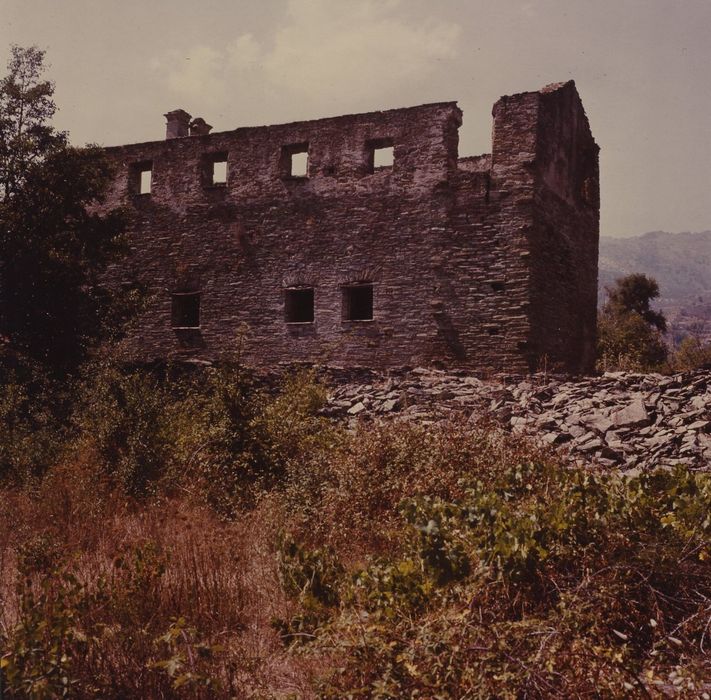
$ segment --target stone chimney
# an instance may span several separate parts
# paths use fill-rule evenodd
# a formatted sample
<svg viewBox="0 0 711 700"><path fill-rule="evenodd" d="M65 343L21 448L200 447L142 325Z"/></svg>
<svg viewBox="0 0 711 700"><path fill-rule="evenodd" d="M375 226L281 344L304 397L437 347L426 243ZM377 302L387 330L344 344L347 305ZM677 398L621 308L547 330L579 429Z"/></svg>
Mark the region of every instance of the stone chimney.
<svg viewBox="0 0 711 700"><path fill-rule="evenodd" d="M189 136L189 128L191 117L192 116L182 109L178 109L169 112L164 115L167 121L166 128L166 139L185 137Z"/></svg>
<svg viewBox="0 0 711 700"><path fill-rule="evenodd" d="M213 127L207 123L203 118L197 117L190 122L190 136L200 136L209 134L209 133Z"/></svg>

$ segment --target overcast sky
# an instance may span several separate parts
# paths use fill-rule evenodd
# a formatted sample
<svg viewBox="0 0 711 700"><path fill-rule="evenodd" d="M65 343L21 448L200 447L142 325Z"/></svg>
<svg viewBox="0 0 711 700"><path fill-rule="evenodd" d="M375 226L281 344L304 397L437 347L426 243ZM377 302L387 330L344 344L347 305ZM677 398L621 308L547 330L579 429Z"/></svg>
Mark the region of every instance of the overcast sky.
<svg viewBox="0 0 711 700"><path fill-rule="evenodd" d="M490 152L491 108L497 97L573 78L582 97L594 135L601 148L602 234L618 236L633 235L652 230L687 231L711 229L711 0L285 0L0 0L0 57L6 65L10 43L39 46L47 50L48 74L56 83L57 127L68 130L75 145L93 142L109 145L164 138L164 112L181 107L220 130L455 99L464 112L459 155Z"/></svg>

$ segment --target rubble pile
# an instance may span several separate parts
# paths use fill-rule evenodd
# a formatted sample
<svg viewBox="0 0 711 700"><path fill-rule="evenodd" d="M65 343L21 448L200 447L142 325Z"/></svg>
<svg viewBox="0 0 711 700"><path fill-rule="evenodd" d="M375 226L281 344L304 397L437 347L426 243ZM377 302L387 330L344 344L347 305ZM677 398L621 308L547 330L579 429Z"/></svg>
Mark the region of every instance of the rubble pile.
<svg viewBox="0 0 711 700"><path fill-rule="evenodd" d="M684 464L694 469L711 466L711 371L704 371L672 376L615 372L574 380L535 375L514 381L485 381L461 372L417 368L412 371L388 376L373 374L363 383L351 382L334 386L324 414L353 423L359 420L393 419L432 423L453 417L474 422L492 419L505 429L529 435L586 462L626 469Z"/></svg>

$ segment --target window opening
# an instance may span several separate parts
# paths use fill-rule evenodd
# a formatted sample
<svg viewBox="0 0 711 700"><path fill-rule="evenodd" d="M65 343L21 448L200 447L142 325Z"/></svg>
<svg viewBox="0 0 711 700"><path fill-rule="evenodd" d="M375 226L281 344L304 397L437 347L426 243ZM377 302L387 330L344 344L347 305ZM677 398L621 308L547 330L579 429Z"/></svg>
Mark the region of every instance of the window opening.
<svg viewBox="0 0 711 700"><path fill-rule="evenodd" d="M304 178L308 178L309 159L308 155L309 143L303 143L286 146L282 149L281 163L282 177Z"/></svg>
<svg viewBox="0 0 711 700"><path fill-rule="evenodd" d="M505 287L505 282L500 280L495 280L491 282L491 284L492 290L496 292L500 292L504 291Z"/></svg>
<svg viewBox="0 0 711 700"><path fill-rule="evenodd" d="M291 288L285 290L285 319L287 323L314 323L314 288L303 287L305 288Z"/></svg>
<svg viewBox="0 0 711 700"><path fill-rule="evenodd" d="M392 168L394 164L394 147L392 138L385 138L368 141L366 145L367 172L371 173Z"/></svg>
<svg viewBox="0 0 711 700"><path fill-rule="evenodd" d="M347 286L343 288L343 316L344 320L353 321L366 321L373 320L373 285L369 283Z"/></svg>
<svg viewBox="0 0 711 700"><path fill-rule="evenodd" d="M216 185L225 185L227 181L227 162L225 158L224 160L215 160L212 164L212 173L211 184Z"/></svg>
<svg viewBox="0 0 711 700"><path fill-rule="evenodd" d="M219 153L209 153L203 156L202 171L203 185L207 187L215 186L222 187L227 184L228 169L227 162L227 152L221 152Z"/></svg>
<svg viewBox="0 0 711 700"><path fill-rule="evenodd" d="M391 146L387 147L379 148L374 149L374 169L389 167L393 167L394 157L394 148Z"/></svg>
<svg viewBox="0 0 711 700"><path fill-rule="evenodd" d="M291 155L291 166L290 175L293 177L306 177L308 170L308 152L301 152L299 153L295 153Z"/></svg>
<svg viewBox="0 0 711 700"><path fill-rule="evenodd" d="M151 193L152 185L152 162L145 162L131 165L130 182L130 189L135 194L146 195Z"/></svg>
<svg viewBox="0 0 711 700"><path fill-rule="evenodd" d="M200 328L200 294L196 292L182 292L172 294L172 327L175 329L196 328Z"/></svg>
<svg viewBox="0 0 711 700"><path fill-rule="evenodd" d="M145 170L141 172L140 187L139 194L150 194L151 188L152 170Z"/></svg>

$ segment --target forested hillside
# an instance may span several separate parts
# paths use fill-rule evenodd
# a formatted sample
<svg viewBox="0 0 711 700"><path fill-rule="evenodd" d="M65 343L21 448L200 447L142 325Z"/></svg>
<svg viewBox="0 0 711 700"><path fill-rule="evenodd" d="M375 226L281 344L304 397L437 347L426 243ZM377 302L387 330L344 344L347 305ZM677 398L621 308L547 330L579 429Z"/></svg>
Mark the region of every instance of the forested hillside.
<svg viewBox="0 0 711 700"><path fill-rule="evenodd" d="M677 339L686 334L696 334L707 342L711 340L711 231L675 233L656 231L639 236L627 238L602 237L600 241L599 276L599 303L604 301L605 287L613 284L616 279L633 272L642 272L656 279L659 284L661 294L655 305L663 310L670 323L673 337Z"/></svg>

